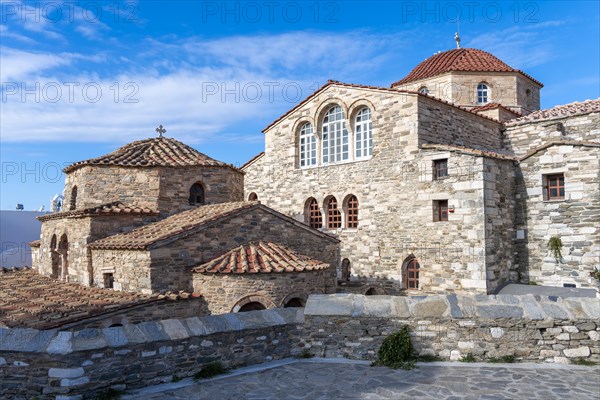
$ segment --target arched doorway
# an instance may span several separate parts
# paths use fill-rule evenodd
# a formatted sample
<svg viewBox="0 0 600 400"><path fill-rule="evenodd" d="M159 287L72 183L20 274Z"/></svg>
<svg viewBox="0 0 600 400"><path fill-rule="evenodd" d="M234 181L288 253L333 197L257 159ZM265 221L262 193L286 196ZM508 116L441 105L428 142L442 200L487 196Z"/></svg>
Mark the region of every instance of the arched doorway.
<svg viewBox="0 0 600 400"><path fill-rule="evenodd" d="M419 278L420 266L417 260L414 256L409 256L404 262L402 268L402 275L403 285L405 289L411 290L415 290L419 288Z"/></svg>
<svg viewBox="0 0 600 400"><path fill-rule="evenodd" d="M305 301L300 298L299 298L296 297L291 299L284 304L284 308L301 308L305 306Z"/></svg>
<svg viewBox="0 0 600 400"><path fill-rule="evenodd" d="M350 280L351 272L351 267L349 259L345 258L342 262L341 269L341 280L346 282Z"/></svg>
<svg viewBox="0 0 600 400"><path fill-rule="evenodd" d="M60 269L59 279L66 280L68 276L69 270L68 272L69 264L69 245L67 235L63 234L60 239L58 246L58 251L61 262L60 263L61 268Z"/></svg>
<svg viewBox="0 0 600 400"><path fill-rule="evenodd" d="M262 303L258 302L249 302L241 307L238 311L239 312L244 312L261 310L265 310L266 308Z"/></svg>
<svg viewBox="0 0 600 400"><path fill-rule="evenodd" d="M57 237L55 233L51 238L50 245L51 271L51 277L55 279L60 278L60 254L57 250Z"/></svg>

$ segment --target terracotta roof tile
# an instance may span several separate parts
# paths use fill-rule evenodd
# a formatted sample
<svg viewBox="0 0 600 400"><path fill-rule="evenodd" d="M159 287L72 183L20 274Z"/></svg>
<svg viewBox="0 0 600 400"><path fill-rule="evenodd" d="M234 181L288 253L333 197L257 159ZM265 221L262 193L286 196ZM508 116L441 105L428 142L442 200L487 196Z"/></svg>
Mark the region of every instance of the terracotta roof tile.
<svg viewBox="0 0 600 400"><path fill-rule="evenodd" d="M157 242L195 231L198 228L234 213L255 206L259 202L232 202L201 206L193 209L181 212L154 223L149 224L126 233L110 236L96 241L90 244L88 248L95 249L119 249L142 250Z"/></svg>
<svg viewBox="0 0 600 400"><path fill-rule="evenodd" d="M26 327L38 329L50 329L111 313L155 302L177 299L183 299L201 296L197 293L165 294L145 295L92 287L88 287L73 283L62 282L40 274L33 270L26 268L22 269L0 269L0 326L13 327Z"/></svg>
<svg viewBox="0 0 600 400"><path fill-rule="evenodd" d="M274 273L297 272L323 270L329 267L329 265L320 261L312 259L306 256L300 255L288 248L280 244L269 242L262 242L254 243L250 242L231 250L207 263L201 265L193 269L194 272L201 273L235 274L254 273Z"/></svg>
<svg viewBox="0 0 600 400"><path fill-rule="evenodd" d="M472 148L460 146L444 144L426 143L419 146L420 148L427 149L431 149L453 151L460 153L491 158L501 159L508 160L516 161L518 159L514 156L509 154L497 153L499 152L486 151Z"/></svg>
<svg viewBox="0 0 600 400"><path fill-rule="evenodd" d="M494 109L501 108L510 112L516 115L521 115L521 114L506 107L499 103L488 103L488 104L481 106L474 107L470 110L477 112L485 111Z"/></svg>
<svg viewBox="0 0 600 400"><path fill-rule="evenodd" d="M600 111L600 99L588 100L581 102L575 102L564 105L557 106L552 108L533 112L523 117L518 118L505 122L505 126L513 126L528 123L548 120L564 118L576 115Z"/></svg>
<svg viewBox="0 0 600 400"><path fill-rule="evenodd" d="M158 211L150 209L146 207L128 206L119 201L104 204L79 210L65 211L44 215L36 218L40 221L46 221L56 219L71 217L81 217L105 215L139 214L150 215L159 215Z"/></svg>
<svg viewBox="0 0 600 400"><path fill-rule="evenodd" d="M463 48L459 49L454 49L433 55L419 64L404 78L392 84L392 87L402 84L435 76L448 72L460 71L469 72L517 72L522 74L541 86L544 86L538 81L521 71L511 67L493 55L482 50L469 48Z"/></svg>
<svg viewBox="0 0 600 400"><path fill-rule="evenodd" d="M200 152L172 138L160 137L155 137L130 143L106 155L97 158L76 162L63 170L67 173L86 165L96 165L100 166L105 165L131 167L178 167L201 166L217 166L228 167L237 170L234 166L215 160Z"/></svg>

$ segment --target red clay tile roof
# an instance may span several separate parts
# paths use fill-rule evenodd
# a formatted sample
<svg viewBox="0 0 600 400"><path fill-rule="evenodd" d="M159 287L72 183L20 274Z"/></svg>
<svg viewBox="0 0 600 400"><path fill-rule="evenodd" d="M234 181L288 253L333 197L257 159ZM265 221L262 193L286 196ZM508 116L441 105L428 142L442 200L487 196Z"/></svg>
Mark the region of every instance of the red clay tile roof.
<svg viewBox="0 0 600 400"><path fill-rule="evenodd" d="M201 265L193 269L194 272L201 273L235 274L254 273L273 273L294 272L313 271L327 269L329 265L320 261L312 259L306 256L300 255L288 248L280 244L268 242L260 242L256 243L248 243L231 250L207 263Z"/></svg>
<svg viewBox="0 0 600 400"><path fill-rule="evenodd" d="M80 167L87 165L105 165L129 167L178 167L201 166L219 166L237 169L231 165L215 160L196 150L172 138L160 137L155 137L130 143L106 155L96 158L77 162L65 168L63 172L68 173Z"/></svg>
<svg viewBox="0 0 600 400"><path fill-rule="evenodd" d="M0 326L13 327L26 327L38 329L50 329L91 318L113 313L155 302L180 299L201 297L196 293L182 293L178 295L144 295L92 287L88 287L73 283L62 282L39 274L35 270L26 269L0 269Z"/></svg>
<svg viewBox="0 0 600 400"><path fill-rule="evenodd" d="M92 249L146 250L154 245L172 241L196 232L207 226L223 219L243 213L255 208L260 208L264 211L329 240L340 241L332 235L319 231L261 204L257 201L239 201L206 205L178 213L164 219L133 230L129 232L110 236L91 243L88 247Z"/></svg>
<svg viewBox="0 0 600 400"><path fill-rule="evenodd" d="M263 151L256 155L241 166L240 169L242 170L244 169L255 161L259 159L263 156L264 156L265 152Z"/></svg>
<svg viewBox="0 0 600 400"><path fill-rule="evenodd" d="M506 107L499 103L488 103L488 104L481 106L474 107L470 110L478 112L490 110L498 108L502 108L516 115L521 115L521 114Z"/></svg>
<svg viewBox="0 0 600 400"><path fill-rule="evenodd" d="M505 126L513 126L528 123L548 120L564 118L572 116L600 111L600 98L593 100L586 100L582 102L575 102L564 105L557 106L552 108L533 112L523 117L518 118L505 122Z"/></svg>
<svg viewBox="0 0 600 400"><path fill-rule="evenodd" d="M453 151L460 153L491 158L516 161L518 159L513 155L481 150L467 147L453 145L443 144L430 143L426 143L421 145L418 147L425 149L431 149Z"/></svg>
<svg viewBox="0 0 600 400"><path fill-rule="evenodd" d="M448 72L460 71L471 72L517 72L522 74L541 86L544 86L538 81L521 71L511 67L490 53L478 49L464 48L459 49L455 49L436 54L428 58L419 64L404 78L392 84L392 87L402 84L435 76Z"/></svg>
<svg viewBox="0 0 600 400"><path fill-rule="evenodd" d="M150 245L163 240L193 232L198 228L232 214L259 204L258 202L243 202L235 202L221 203L201 206L193 209L181 212L154 223L149 224L126 233L114 235L96 241L90 244L88 248L95 249L119 249L140 250L147 249Z"/></svg>
<svg viewBox="0 0 600 400"><path fill-rule="evenodd" d="M85 217L89 216L112 215L134 214L145 215L158 215L160 212L151 209L134 206L128 206L118 201L104 204L79 210L65 211L49 214L37 217L40 222L56 219L71 217Z"/></svg>

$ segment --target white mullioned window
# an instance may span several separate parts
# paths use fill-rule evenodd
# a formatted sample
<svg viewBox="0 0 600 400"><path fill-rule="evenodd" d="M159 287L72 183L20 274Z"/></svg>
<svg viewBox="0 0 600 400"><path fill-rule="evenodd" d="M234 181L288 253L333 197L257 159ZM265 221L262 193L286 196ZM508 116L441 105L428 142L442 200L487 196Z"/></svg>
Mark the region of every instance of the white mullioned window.
<svg viewBox="0 0 600 400"><path fill-rule="evenodd" d="M480 104L487 104L489 100L489 90L488 85L484 83L480 83L477 87L477 103Z"/></svg>
<svg viewBox="0 0 600 400"><path fill-rule="evenodd" d="M364 108L358 112L355 121L355 140L356 158L358 159L372 156L372 149L373 145L372 134L372 127L371 112L369 108Z"/></svg>
<svg viewBox="0 0 600 400"><path fill-rule="evenodd" d="M314 133L312 125L309 123L305 123L302 127L300 131L299 144L300 167L304 167L313 166L317 164L317 144L316 137Z"/></svg>
<svg viewBox="0 0 600 400"><path fill-rule="evenodd" d="M333 163L348 160L349 154L349 139L344 114L340 106L333 106L328 111L323 120L323 127L322 129L323 135L322 139L323 143L323 164Z"/></svg>

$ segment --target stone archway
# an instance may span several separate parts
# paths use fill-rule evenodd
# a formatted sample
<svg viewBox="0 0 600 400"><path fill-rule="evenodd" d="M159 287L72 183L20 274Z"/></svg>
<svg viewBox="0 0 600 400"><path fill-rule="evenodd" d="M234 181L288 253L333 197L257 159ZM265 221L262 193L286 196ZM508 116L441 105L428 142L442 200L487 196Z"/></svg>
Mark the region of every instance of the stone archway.
<svg viewBox="0 0 600 400"><path fill-rule="evenodd" d="M384 289L377 286L370 286L365 290L364 295L368 296L375 295L386 295L387 293Z"/></svg>
<svg viewBox="0 0 600 400"><path fill-rule="evenodd" d="M232 307L231 312L233 313L265 309L274 308L276 307L275 303L270 299L261 295L255 295L257 294L244 297L237 301L235 305Z"/></svg>
<svg viewBox="0 0 600 400"><path fill-rule="evenodd" d="M57 251L60 259L59 263L60 267L60 273L58 278L64 280L68 280L69 268L69 244L67 236L65 232L61 237L59 242Z"/></svg>
<svg viewBox="0 0 600 400"><path fill-rule="evenodd" d="M51 278L58 279L60 278L61 269L60 266L60 254L57 249L57 237L55 233L51 239L50 244L50 248L51 270Z"/></svg>
<svg viewBox="0 0 600 400"><path fill-rule="evenodd" d="M298 307L305 307L306 302L308 297L306 294L298 292L288 294L281 302L281 307L285 308Z"/></svg>

